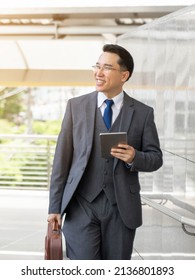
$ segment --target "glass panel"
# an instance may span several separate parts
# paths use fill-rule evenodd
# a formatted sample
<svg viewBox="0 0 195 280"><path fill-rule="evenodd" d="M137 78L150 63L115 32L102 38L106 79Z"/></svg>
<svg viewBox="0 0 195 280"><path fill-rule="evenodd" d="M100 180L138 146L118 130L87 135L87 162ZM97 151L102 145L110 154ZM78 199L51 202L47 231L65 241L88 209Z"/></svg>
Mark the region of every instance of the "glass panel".
<svg viewBox="0 0 195 280"><path fill-rule="evenodd" d="M163 203L165 207L182 216L195 220L195 5L194 5L162 18L151 23L138 28L122 36L120 36L117 43L125 47L130 51L134 58L135 64L135 71L127 86L127 92L134 97L153 107L155 111L155 118L159 134L164 157L164 165L160 170L151 174L141 174L142 192L153 200L158 203ZM193 237L188 235L182 231L180 223L160 212L147 206L143 206L144 222L144 226L138 230L135 245L138 252L145 258L171 258L171 253L174 258L195 258L195 247ZM194 228L190 228L194 233Z"/></svg>

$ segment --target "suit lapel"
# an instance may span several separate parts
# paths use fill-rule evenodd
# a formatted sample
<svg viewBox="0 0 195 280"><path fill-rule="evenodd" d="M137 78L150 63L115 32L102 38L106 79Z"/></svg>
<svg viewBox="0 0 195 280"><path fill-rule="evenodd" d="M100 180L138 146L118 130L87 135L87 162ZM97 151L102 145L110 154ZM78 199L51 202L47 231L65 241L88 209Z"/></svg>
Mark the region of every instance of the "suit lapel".
<svg viewBox="0 0 195 280"><path fill-rule="evenodd" d="M124 92L124 101L122 111L121 118L120 122L119 131L124 132L128 132L132 119L134 111L134 106L133 108L134 102L133 104L133 99L130 97Z"/></svg>
<svg viewBox="0 0 195 280"><path fill-rule="evenodd" d="M90 95L89 96L89 97L86 108L84 108L86 116L86 130L87 132L86 137L87 153L87 157L89 157L92 148L94 132L95 124L95 118L97 103L97 92L95 92Z"/></svg>
<svg viewBox="0 0 195 280"><path fill-rule="evenodd" d="M124 132L128 132L129 128L131 124L132 119L134 111L134 104L133 99L124 92L124 99L122 111L121 118L120 122L119 131ZM114 168L115 168L118 161L119 160L115 158L114 161Z"/></svg>

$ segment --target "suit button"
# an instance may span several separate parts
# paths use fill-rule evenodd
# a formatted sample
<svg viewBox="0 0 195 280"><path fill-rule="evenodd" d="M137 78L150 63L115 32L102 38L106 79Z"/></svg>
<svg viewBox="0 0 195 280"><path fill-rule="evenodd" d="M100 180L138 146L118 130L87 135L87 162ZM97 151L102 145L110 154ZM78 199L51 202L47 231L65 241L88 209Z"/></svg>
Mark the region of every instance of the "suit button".
<svg viewBox="0 0 195 280"><path fill-rule="evenodd" d="M104 175L107 175L107 171L104 171Z"/></svg>
<svg viewBox="0 0 195 280"><path fill-rule="evenodd" d="M106 188L106 184L104 184L103 183L102 188Z"/></svg>

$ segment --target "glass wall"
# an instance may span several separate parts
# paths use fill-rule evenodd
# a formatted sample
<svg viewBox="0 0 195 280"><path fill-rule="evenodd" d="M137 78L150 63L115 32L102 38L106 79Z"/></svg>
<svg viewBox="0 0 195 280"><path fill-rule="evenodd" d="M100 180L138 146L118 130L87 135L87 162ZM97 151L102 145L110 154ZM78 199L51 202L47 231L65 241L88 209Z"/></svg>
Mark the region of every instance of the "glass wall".
<svg viewBox="0 0 195 280"><path fill-rule="evenodd" d="M166 199L166 201L161 200L167 208L172 210L182 216L195 220L195 108L195 6L189 7L152 22L120 37L117 43L125 47L130 51L134 58L135 64L135 71L131 79L127 85L127 92L134 97L153 107L155 112L155 119L159 134L164 157L164 165L160 170L152 174L141 174L142 188L142 193L151 198ZM165 222L165 216L160 214L161 212L150 214L150 218L153 219L153 222L148 221L145 213L150 210L145 206L143 206L145 219L144 222L146 226L151 226L148 232L154 231L154 227L161 226L161 231L155 234L162 237L161 247L156 249L162 253L167 251L166 247L172 248L172 244L168 241L173 239L174 230L167 230L171 224L175 230L175 226L169 220ZM191 253L195 252L194 237L189 238L180 230L176 230L181 252ZM143 239L140 239L137 245L140 250L155 252L155 249L146 249L146 245L151 236L147 232L145 240L143 231L141 230ZM180 242L183 238L188 244ZM194 233L194 227L189 229ZM176 227L180 226L176 221ZM175 252L178 252L175 246Z"/></svg>
<svg viewBox="0 0 195 280"><path fill-rule="evenodd" d="M133 55L135 62L135 71L127 86L127 91L134 97L155 108L155 117L158 130L161 141L161 145L164 152L164 166L158 174L154 181L153 185L145 183L143 187L143 191L155 191L164 192L169 191L181 194L188 193L195 194L195 162L195 86L195 6L193 6L155 21L151 24L145 25L128 34L119 37L118 43L127 48Z"/></svg>

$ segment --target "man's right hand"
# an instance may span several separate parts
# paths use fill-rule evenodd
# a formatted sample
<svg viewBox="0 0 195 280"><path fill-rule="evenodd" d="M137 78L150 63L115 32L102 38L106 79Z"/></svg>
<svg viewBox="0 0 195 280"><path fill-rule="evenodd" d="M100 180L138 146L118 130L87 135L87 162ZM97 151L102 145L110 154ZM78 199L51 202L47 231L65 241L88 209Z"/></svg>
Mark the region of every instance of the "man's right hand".
<svg viewBox="0 0 195 280"><path fill-rule="evenodd" d="M60 226L61 226L61 215L59 214L49 214L47 221L50 222L52 222L57 221Z"/></svg>

